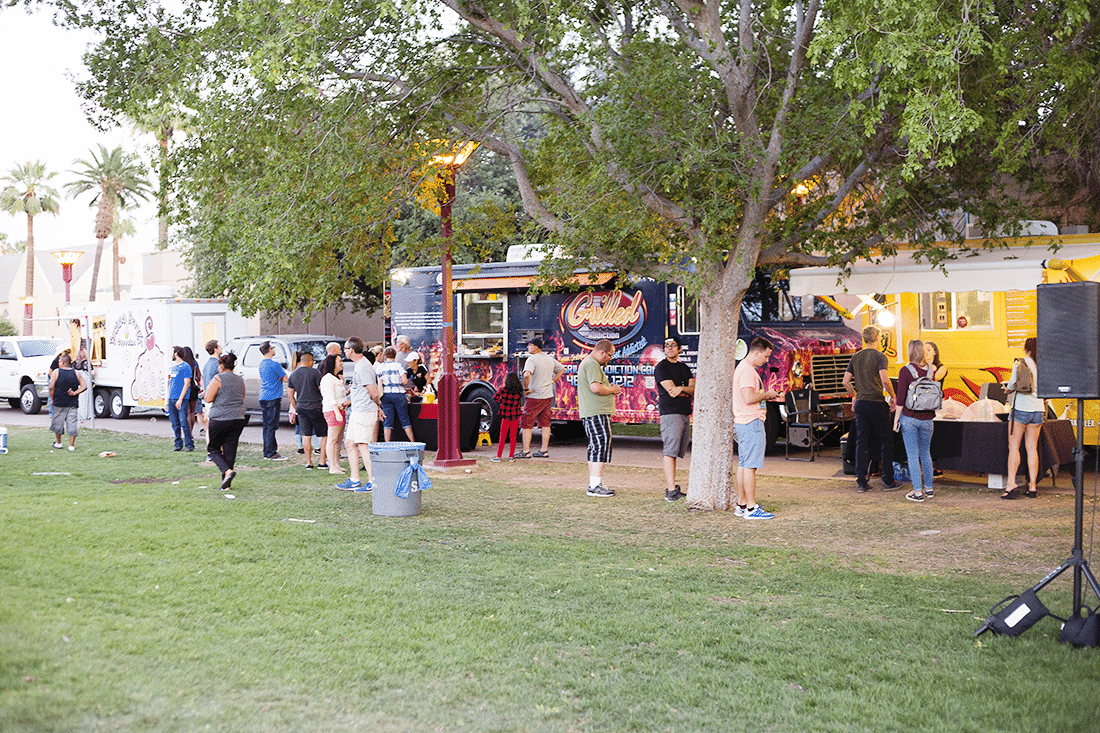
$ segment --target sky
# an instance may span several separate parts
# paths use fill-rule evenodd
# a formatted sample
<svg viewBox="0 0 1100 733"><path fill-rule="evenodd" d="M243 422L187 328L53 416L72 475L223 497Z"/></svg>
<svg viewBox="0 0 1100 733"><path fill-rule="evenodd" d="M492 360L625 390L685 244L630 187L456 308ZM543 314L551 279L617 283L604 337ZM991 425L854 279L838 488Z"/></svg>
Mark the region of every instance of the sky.
<svg viewBox="0 0 1100 733"><path fill-rule="evenodd" d="M59 215L43 214L34 217L35 249L51 250L73 245L94 244L94 210L90 205L93 195L87 192L76 199L69 198L64 185L73 179L74 159L90 160L90 152L103 143L109 150L121 145L125 151L137 153L148 163L147 149L155 142L151 134L134 133L127 127L101 133L87 121L72 79L87 76L81 58L87 46L96 39L92 33L63 30L52 25L48 12L29 15L22 8L0 9L0 100L5 101L0 110L0 176L7 175L16 165L37 160L44 162L48 170L58 174L49 182L61 195ZM131 214L138 232L126 248L133 253L155 250L157 236L156 203L146 202ZM8 244L26 240L26 217L0 213L0 231L8 235ZM149 175L154 191L156 177Z"/></svg>

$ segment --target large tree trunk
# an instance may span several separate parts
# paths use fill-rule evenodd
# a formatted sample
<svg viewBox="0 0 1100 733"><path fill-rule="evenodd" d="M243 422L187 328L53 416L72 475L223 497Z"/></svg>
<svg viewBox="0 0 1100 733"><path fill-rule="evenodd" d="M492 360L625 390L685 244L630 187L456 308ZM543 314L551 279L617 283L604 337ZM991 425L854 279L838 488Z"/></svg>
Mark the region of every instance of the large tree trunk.
<svg viewBox="0 0 1100 733"><path fill-rule="evenodd" d="M94 302L96 299L96 295L98 284L98 276L105 239L101 238L97 240L97 244L91 277L91 285L90 289L89 302Z"/></svg>
<svg viewBox="0 0 1100 733"><path fill-rule="evenodd" d="M686 504L693 509L728 510L736 501L736 463L733 456L734 434L731 394L735 367L734 352L738 337L740 305L744 293L751 283L760 249L766 205L758 202L747 206L742 223L737 249L730 255L724 268L709 290L702 292L699 299L700 325L699 353L696 368L696 386L692 433L692 456Z"/></svg>
<svg viewBox="0 0 1100 733"><path fill-rule="evenodd" d="M697 365L692 438L693 445L687 504L695 509L728 510L736 499L733 415L730 401L734 369L734 349L738 336L739 312L742 295L751 281L752 269L730 261L710 293L701 294L699 301L701 324Z"/></svg>

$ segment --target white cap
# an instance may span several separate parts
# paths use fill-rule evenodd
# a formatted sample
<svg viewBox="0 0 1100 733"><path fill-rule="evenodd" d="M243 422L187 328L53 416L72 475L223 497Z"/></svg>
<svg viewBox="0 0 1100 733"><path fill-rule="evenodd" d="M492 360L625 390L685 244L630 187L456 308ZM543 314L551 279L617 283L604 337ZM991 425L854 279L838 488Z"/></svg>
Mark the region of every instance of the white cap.
<svg viewBox="0 0 1100 733"><path fill-rule="evenodd" d="M406 357L405 362L409 363L413 361L420 361L420 354L416 351L411 351Z"/></svg>

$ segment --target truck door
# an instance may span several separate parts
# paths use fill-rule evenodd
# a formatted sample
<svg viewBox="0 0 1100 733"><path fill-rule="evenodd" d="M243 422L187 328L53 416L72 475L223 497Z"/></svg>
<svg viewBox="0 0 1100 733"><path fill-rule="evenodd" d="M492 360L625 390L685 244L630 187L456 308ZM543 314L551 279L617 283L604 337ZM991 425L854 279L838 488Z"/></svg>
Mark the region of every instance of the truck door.
<svg viewBox="0 0 1100 733"><path fill-rule="evenodd" d="M15 349L15 342L4 339L0 341L0 394L15 400L14 407L18 402L19 391L18 387L19 371L18 356Z"/></svg>
<svg viewBox="0 0 1100 733"><path fill-rule="evenodd" d="M191 343L197 356L201 356L202 350L208 341L218 339L223 341L227 338L226 323L226 317L224 313L193 313L192 317L191 332Z"/></svg>

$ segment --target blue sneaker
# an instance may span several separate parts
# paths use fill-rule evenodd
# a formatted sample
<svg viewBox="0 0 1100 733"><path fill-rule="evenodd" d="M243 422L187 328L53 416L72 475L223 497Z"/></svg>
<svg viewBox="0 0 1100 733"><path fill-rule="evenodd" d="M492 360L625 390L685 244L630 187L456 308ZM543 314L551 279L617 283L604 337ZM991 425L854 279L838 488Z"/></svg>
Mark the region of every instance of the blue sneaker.
<svg viewBox="0 0 1100 733"><path fill-rule="evenodd" d="M348 491L360 490L362 485L360 481L354 481L349 478L341 483L334 485L338 489Z"/></svg>
<svg viewBox="0 0 1100 733"><path fill-rule="evenodd" d="M743 519L773 519L776 514L764 510L758 503L756 507L750 510L747 509L743 515Z"/></svg>
<svg viewBox="0 0 1100 733"><path fill-rule="evenodd" d="M354 491L359 493L366 492L371 492L373 488L373 485L369 480L366 484L354 489Z"/></svg>

